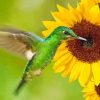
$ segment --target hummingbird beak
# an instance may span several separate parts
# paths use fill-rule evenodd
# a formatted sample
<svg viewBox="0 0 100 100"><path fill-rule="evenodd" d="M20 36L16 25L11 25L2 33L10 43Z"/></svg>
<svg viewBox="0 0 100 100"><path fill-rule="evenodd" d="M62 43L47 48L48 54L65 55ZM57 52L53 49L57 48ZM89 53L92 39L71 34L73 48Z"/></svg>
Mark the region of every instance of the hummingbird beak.
<svg viewBox="0 0 100 100"><path fill-rule="evenodd" d="M71 30L70 31L71 37L75 38L79 40L85 41L89 41L88 40L82 37L78 36Z"/></svg>
<svg viewBox="0 0 100 100"><path fill-rule="evenodd" d="M88 40L82 37L78 36L77 39L85 41L86 41Z"/></svg>

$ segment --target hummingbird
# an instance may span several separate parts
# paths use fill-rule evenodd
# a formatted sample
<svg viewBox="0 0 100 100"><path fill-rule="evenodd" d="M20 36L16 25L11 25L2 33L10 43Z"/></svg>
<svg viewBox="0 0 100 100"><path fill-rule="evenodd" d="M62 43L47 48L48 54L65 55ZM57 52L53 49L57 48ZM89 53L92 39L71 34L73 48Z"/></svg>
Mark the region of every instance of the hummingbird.
<svg viewBox="0 0 100 100"><path fill-rule="evenodd" d="M70 28L64 26L61 26L57 27L52 31L48 37L44 38L42 38L36 35L31 32L27 32L20 30L12 28L1 28L0 31L0 47L6 48L6 49L11 51L22 55L27 58L28 58L28 60L24 70L23 73L22 77L15 91L16 94L20 92L19 91L24 85L26 83L33 78L37 77L37 76L41 75L42 70L51 62L55 54L57 49L63 40L66 40L71 38L80 40L85 41L87 41L88 40L82 37L78 36L77 35L77 34L73 32Z"/></svg>

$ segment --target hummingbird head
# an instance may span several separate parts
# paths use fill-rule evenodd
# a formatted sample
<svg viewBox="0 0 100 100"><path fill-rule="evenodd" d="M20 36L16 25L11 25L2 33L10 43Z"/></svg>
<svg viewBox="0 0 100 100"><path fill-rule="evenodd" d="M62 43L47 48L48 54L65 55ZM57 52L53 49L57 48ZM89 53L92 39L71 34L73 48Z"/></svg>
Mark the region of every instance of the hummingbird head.
<svg viewBox="0 0 100 100"><path fill-rule="evenodd" d="M84 38L79 36L76 36L78 35L74 33L70 28L64 26L60 26L58 27L54 30L56 34L57 33L60 37L60 38L64 39L69 38L73 38L81 40L88 41Z"/></svg>

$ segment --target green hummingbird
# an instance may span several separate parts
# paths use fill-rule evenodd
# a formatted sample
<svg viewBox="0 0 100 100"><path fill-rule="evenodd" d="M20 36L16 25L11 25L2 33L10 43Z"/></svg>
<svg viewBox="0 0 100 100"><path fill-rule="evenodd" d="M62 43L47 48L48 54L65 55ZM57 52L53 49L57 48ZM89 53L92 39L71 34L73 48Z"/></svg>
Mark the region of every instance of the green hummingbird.
<svg viewBox="0 0 100 100"><path fill-rule="evenodd" d="M25 67L25 69L22 76L21 80L15 92L18 93L21 87L27 82L31 79L35 77L40 75L42 71L52 60L58 47L61 43L62 41L67 39L70 38L77 39L85 41L87 41L86 39L76 35L70 28L64 26L60 26L56 28L55 28L51 34L47 37L43 39L34 34L30 32L27 32L19 30L12 28L1 28L0 31L0 46L6 48L8 50L12 50L12 52L15 52L20 54L23 55L28 58L28 61ZM35 53L32 53L33 52Z"/></svg>

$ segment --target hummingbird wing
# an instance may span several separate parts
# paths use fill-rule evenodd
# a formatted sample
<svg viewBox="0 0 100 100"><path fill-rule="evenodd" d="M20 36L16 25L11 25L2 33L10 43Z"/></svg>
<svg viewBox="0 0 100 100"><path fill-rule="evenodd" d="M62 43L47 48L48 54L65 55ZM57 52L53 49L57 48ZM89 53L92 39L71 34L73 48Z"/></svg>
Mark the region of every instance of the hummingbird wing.
<svg viewBox="0 0 100 100"><path fill-rule="evenodd" d="M31 59L31 57L36 53L32 53L35 52L37 47L37 43L42 42L43 40L43 39L37 36L36 35L29 32L27 32L13 28L8 28L8 27L6 28L1 28L0 31L0 47L4 48L11 51L12 53L16 53L21 55L27 58L27 59Z"/></svg>

